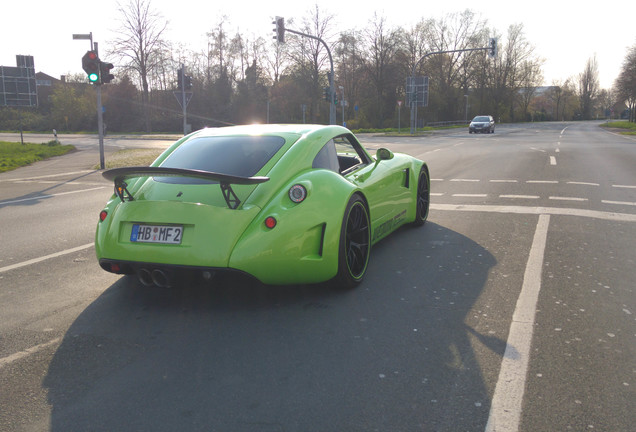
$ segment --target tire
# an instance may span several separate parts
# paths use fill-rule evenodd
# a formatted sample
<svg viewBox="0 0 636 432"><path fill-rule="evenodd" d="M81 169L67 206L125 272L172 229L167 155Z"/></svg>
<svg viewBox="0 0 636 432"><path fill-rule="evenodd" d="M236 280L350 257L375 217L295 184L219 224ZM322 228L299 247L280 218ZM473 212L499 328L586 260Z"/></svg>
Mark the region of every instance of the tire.
<svg viewBox="0 0 636 432"><path fill-rule="evenodd" d="M416 209L416 215L413 224L415 226L420 226L424 225L427 219L430 205L430 184L428 170L422 166L418 178L416 199L415 203Z"/></svg>
<svg viewBox="0 0 636 432"><path fill-rule="evenodd" d="M366 272L368 264L371 245L371 238L369 214L365 203L359 195L353 195L346 207L341 227L338 255L338 272L335 278L335 284L342 288L352 288L358 285L362 280Z"/></svg>

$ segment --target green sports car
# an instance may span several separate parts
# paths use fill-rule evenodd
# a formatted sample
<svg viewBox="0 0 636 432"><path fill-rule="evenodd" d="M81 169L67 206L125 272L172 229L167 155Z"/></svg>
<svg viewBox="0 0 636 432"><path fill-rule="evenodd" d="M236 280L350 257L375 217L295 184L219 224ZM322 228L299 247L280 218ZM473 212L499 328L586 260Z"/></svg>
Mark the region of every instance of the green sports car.
<svg viewBox="0 0 636 432"><path fill-rule="evenodd" d="M371 246L404 224L423 225L428 217L430 184L428 166L420 160L381 147L373 158L348 129L338 126L308 125L253 125L204 129L190 134L175 142L148 167L129 167L103 171L104 178L114 181L115 192L100 214L96 232L95 247L100 266L107 271L119 274L135 274L144 285L170 286L185 273L195 273L207 280L219 271L239 271L250 275L266 284L294 284L330 281L344 287L353 287L363 279L368 265Z"/></svg>

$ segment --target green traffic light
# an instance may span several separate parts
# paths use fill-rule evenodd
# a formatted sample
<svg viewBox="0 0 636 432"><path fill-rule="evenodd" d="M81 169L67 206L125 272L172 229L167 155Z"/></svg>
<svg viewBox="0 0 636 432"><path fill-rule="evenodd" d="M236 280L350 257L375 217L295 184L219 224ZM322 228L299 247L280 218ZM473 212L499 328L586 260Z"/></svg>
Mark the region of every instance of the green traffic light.
<svg viewBox="0 0 636 432"><path fill-rule="evenodd" d="M90 73L88 76L88 80L93 83L98 81L99 77L100 76L96 73Z"/></svg>

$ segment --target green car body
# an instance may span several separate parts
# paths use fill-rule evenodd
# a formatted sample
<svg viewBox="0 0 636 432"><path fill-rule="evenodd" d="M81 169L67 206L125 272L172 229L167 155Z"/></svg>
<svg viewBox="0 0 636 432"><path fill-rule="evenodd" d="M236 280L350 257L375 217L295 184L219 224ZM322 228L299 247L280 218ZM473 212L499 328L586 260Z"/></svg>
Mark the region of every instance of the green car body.
<svg viewBox="0 0 636 432"><path fill-rule="evenodd" d="M297 125L254 125L200 130L182 138L165 151L150 167L136 167L104 171L104 177L115 181L115 192L102 211L96 232L96 254L102 268L113 273L137 274L142 282L169 285L174 272L188 270L207 275L224 269L244 272L267 284L317 283L335 279L338 284L352 287L362 280L367 266L371 246L406 223L423 224L428 214L430 182L426 164L410 156L381 149L373 159L349 130L339 126ZM228 157L211 170L194 149L206 148L222 148L219 158ZM157 227L173 236L169 243L141 242L139 236L151 231L144 226ZM239 158L249 159L256 154L262 141L270 154L262 154L251 172L244 172ZM244 142L249 142L236 158L226 154L237 152Z"/></svg>

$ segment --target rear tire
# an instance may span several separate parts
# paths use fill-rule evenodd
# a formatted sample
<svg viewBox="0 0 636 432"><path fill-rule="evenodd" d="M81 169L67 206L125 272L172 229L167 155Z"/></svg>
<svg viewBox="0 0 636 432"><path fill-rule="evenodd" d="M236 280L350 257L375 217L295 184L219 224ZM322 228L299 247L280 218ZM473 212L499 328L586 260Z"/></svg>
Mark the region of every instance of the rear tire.
<svg viewBox="0 0 636 432"><path fill-rule="evenodd" d="M416 209L416 215L413 224L415 226L420 226L424 225L427 219L430 205L430 184L428 172L426 168L422 167L418 177L416 201L415 203Z"/></svg>
<svg viewBox="0 0 636 432"><path fill-rule="evenodd" d="M335 278L335 282L339 287L346 288L352 288L358 285L362 280L366 272L369 259L371 245L370 240L370 223L368 210L364 201L359 195L353 195L347 205L342 222L338 253L338 272Z"/></svg>

